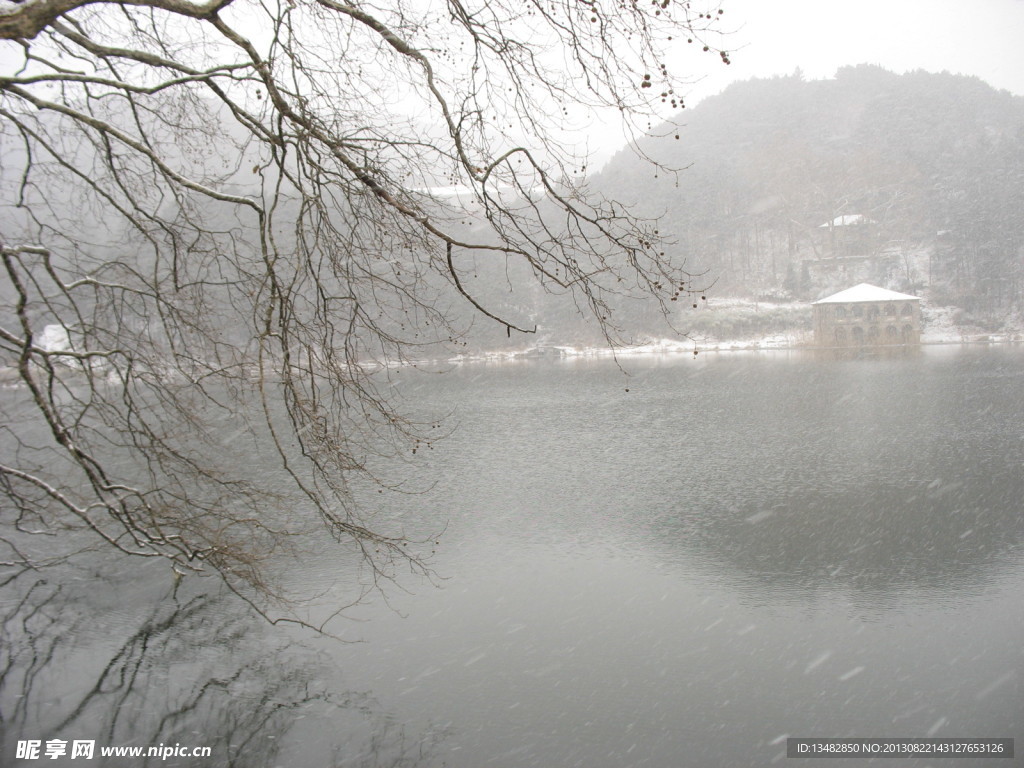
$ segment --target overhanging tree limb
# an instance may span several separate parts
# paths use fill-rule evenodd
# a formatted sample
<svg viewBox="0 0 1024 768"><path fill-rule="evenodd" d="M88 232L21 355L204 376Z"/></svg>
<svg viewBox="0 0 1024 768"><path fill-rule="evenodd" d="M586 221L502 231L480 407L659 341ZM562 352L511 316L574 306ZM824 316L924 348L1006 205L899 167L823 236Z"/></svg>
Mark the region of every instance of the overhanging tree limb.
<svg viewBox="0 0 1024 768"><path fill-rule="evenodd" d="M0 73L0 229L5 235L0 311L0 373L19 385L0 411L0 478L11 505L0 505L0 524L26 536L44 532L61 542L83 530L126 551L169 560L176 572L212 572L270 616L281 595L271 577L277 559L321 534L335 539L364 564L369 586L394 578L400 565L429 570L412 532L385 517L370 521L366 490L406 490L394 468L437 435L436 420L415 421L399 404L387 376L392 367L464 343L466 330L480 317L505 332L536 332L534 304L547 290L561 296L573 311L592 316L606 343L621 343L616 302L645 298L667 316L688 275L666 255L667 235L615 202L591 196L574 143L561 134L571 109L610 105L628 120L657 114L654 80L667 95L678 85L665 66L667 37L712 35L715 4L697 16L692 3L575 2L286 0L221 2L28 0L4 5L0 18L5 67ZM17 540L0 536L11 563L22 560ZM506 280L512 301L494 288Z"/></svg>

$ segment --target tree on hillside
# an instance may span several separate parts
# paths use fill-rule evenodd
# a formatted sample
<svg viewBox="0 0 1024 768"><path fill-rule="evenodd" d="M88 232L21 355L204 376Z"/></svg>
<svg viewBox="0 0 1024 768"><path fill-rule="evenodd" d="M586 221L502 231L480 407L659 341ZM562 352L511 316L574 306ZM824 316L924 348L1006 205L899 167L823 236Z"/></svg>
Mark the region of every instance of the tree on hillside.
<svg viewBox="0 0 1024 768"><path fill-rule="evenodd" d="M1021 266L1024 231L1018 224L1024 177L1024 99L966 76L917 72L898 75L874 66L842 67L831 80L805 81L795 76L738 82L689 111L678 142L658 142L653 136L640 139L641 151L668 165L693 164L680 177L658 177L625 151L611 161L594 184L636 200L638 212L664 211L665 228L676 231L693 270L707 270L719 295L785 295L812 300L840 289L851 281L888 282L893 289L916 293L928 286L931 301L955 303L993 326L1024 305L1024 271ZM859 263L833 261L836 254L862 259Z"/></svg>
<svg viewBox="0 0 1024 768"><path fill-rule="evenodd" d="M363 556L376 583L402 564L425 566L401 531L371 527L353 501L353 488L378 481L376 457L406 455L436 432L436 424L415 422L393 402L385 371L425 343L458 343L465 329L461 306L512 335L536 330L527 318L480 301L470 278L475 263L508 267L593 315L611 342L618 338L610 300L623 294L650 294L664 306L690 287L688 276L666 260L656 223L634 217L614 201L588 195L584 159L568 129L600 108L616 110L627 126L642 126L656 108L676 103L679 80L664 64L669 41L687 38L724 59L712 39L721 12L715 4L613 0L364 2L360 0L25 0L0 7L0 245L3 261L0 362L8 387L0 407L0 473L5 577L43 564L31 534L57 534L65 552L101 542L132 555L168 559L177 573L208 570L264 611L275 590L265 565L299 533L325 530Z"/></svg>

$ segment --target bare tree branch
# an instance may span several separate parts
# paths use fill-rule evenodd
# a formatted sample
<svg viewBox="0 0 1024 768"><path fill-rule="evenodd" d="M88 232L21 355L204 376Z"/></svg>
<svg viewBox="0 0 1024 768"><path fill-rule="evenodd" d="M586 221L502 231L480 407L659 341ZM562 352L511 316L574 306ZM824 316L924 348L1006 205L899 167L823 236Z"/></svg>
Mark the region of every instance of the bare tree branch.
<svg viewBox="0 0 1024 768"><path fill-rule="evenodd" d="M438 421L412 419L393 394L388 371L409 360L461 342L477 320L529 334L539 330L524 296L551 292L594 320L609 345L624 342L615 307L627 299L645 300L671 320L672 301L695 286L683 266L666 258L667 235L620 204L593 196L586 186L586 160L563 132L573 111L610 107L627 129L656 117L684 83L665 64L672 37L697 39L716 55L717 4L683 2L444 0L374 3L351 0L27 0L0 8L0 253L0 377L14 385L0 400L0 487L10 503L0 507L0 536L11 554L0 568L29 568L21 541L40 534L71 546L83 536L133 554L166 559L176 573L213 572L270 620L291 620L273 569L282 556L325 534L364 566L370 588L394 580L400 566L430 572L416 535L384 517L371 520L370 490L406 490L392 469L438 435ZM517 300L495 301L492 280L507 280ZM461 198L445 198L440 188L462 189Z"/></svg>

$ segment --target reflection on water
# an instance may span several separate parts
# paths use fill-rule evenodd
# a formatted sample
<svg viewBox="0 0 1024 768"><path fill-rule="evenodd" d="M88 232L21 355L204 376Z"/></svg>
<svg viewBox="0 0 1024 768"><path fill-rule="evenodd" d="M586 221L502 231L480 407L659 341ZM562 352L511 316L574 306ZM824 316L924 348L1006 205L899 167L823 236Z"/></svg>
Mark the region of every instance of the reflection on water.
<svg viewBox="0 0 1024 768"><path fill-rule="evenodd" d="M1021 520L990 499L991 486L985 482L954 483L955 488L922 481L906 485L780 493L772 506L753 505L681 518L658 520L653 535L677 540L681 548L696 551L719 564L727 579L746 578L767 588L766 599L800 599L805 590L829 588L869 593L875 600L910 588L959 591L985 585L997 564L1021 547ZM1024 478L1016 477L1004 483L999 490L1015 494L998 499L1024 498Z"/></svg>
<svg viewBox="0 0 1024 768"><path fill-rule="evenodd" d="M168 765L272 766L292 763L294 749L319 765L343 764L355 766L417 766L432 746L443 738L441 731L409 739L403 726L385 715L371 695L326 686L326 660L244 612L234 599L207 593L180 595L174 587L155 589L163 580L155 573L141 592L133 589L127 573L92 574L87 585L71 565L40 578L26 572L6 593L18 596L5 602L0 620L3 641L0 656L0 749L5 765L14 764L17 740L84 740L96 742L91 765ZM210 757L101 757L101 746L208 747ZM339 744L333 731L325 737L322 724L329 722L347 730L346 744Z"/></svg>
<svg viewBox="0 0 1024 768"><path fill-rule="evenodd" d="M1019 555L1024 532L1019 500L1024 498L1024 433L1017 418L1024 403L1024 355L1017 349L905 356L821 363L815 355L724 356L699 364L692 360L630 361L631 379L622 379L610 364L570 361L546 368L509 366L490 370L485 378L470 369L443 396L461 402L462 429L430 469L446 477L430 500L452 523L446 544L449 550L495 535L528 545L602 544L618 552L652 553L680 564L717 563L721 579L750 576L772 590L764 599L780 598L785 590L830 583L876 593L912 587L958 589L983 582L998 564ZM423 500L414 497L409 506L418 511Z"/></svg>
<svg viewBox="0 0 1024 768"><path fill-rule="evenodd" d="M654 542L675 541L684 558L701 557L718 564L723 579L744 578L767 589L762 599L800 599L805 590L838 589L868 593L875 599L910 589L955 591L981 586L1004 563L1020 553L1024 530L1019 502L1024 496L1021 450L1024 434L1008 416L1024 405L1024 391L1014 370L999 371L998 359L950 368L914 360L852 362L810 371L794 364L785 379L766 382L765 394L751 403L750 382L731 380L717 392L720 400L747 404L721 411L702 433L702 464L711 471L700 479L701 500L655 511L648 524Z"/></svg>
<svg viewBox="0 0 1024 768"><path fill-rule="evenodd" d="M912 356L825 360L811 354L730 355L627 360L628 379L609 361L563 360L465 368L399 385L406 398L432 416L457 404L460 429L433 447L410 484L430 492L386 499L383 511L403 520L412 535L445 529L435 562L442 588L415 582L347 613L356 621L332 627L358 644L296 636L259 624L228 600L143 578L128 591L126 576L65 573L44 585L25 576L6 590L0 707L7 741L59 734L122 743L202 743L242 765L592 766L761 766L785 760L785 736L986 736L1024 739L1024 522L1020 501L1024 496L1024 352L1006 349L928 350ZM330 554L311 554L291 573L292 586L308 584L327 613L349 599L333 586L351 577ZM905 759L893 764L919 767L928 761ZM942 760L943 767L978 762Z"/></svg>

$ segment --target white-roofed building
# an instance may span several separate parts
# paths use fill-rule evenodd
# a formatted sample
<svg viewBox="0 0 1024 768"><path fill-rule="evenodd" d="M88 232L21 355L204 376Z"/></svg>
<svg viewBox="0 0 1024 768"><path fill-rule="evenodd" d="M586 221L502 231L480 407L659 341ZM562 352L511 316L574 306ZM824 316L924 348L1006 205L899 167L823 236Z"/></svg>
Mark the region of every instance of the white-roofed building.
<svg viewBox="0 0 1024 768"><path fill-rule="evenodd" d="M815 342L820 346L837 347L920 344L921 330L920 298L863 283L812 303Z"/></svg>
<svg viewBox="0 0 1024 768"><path fill-rule="evenodd" d="M819 239L824 254L833 257L845 257L868 256L877 249L877 222L861 214L843 214L818 226L818 230L824 234L824 238Z"/></svg>
<svg viewBox="0 0 1024 768"><path fill-rule="evenodd" d="M847 214L838 216L829 222L821 224L819 228L833 229L837 227L871 224L874 224L874 222L861 214Z"/></svg>

